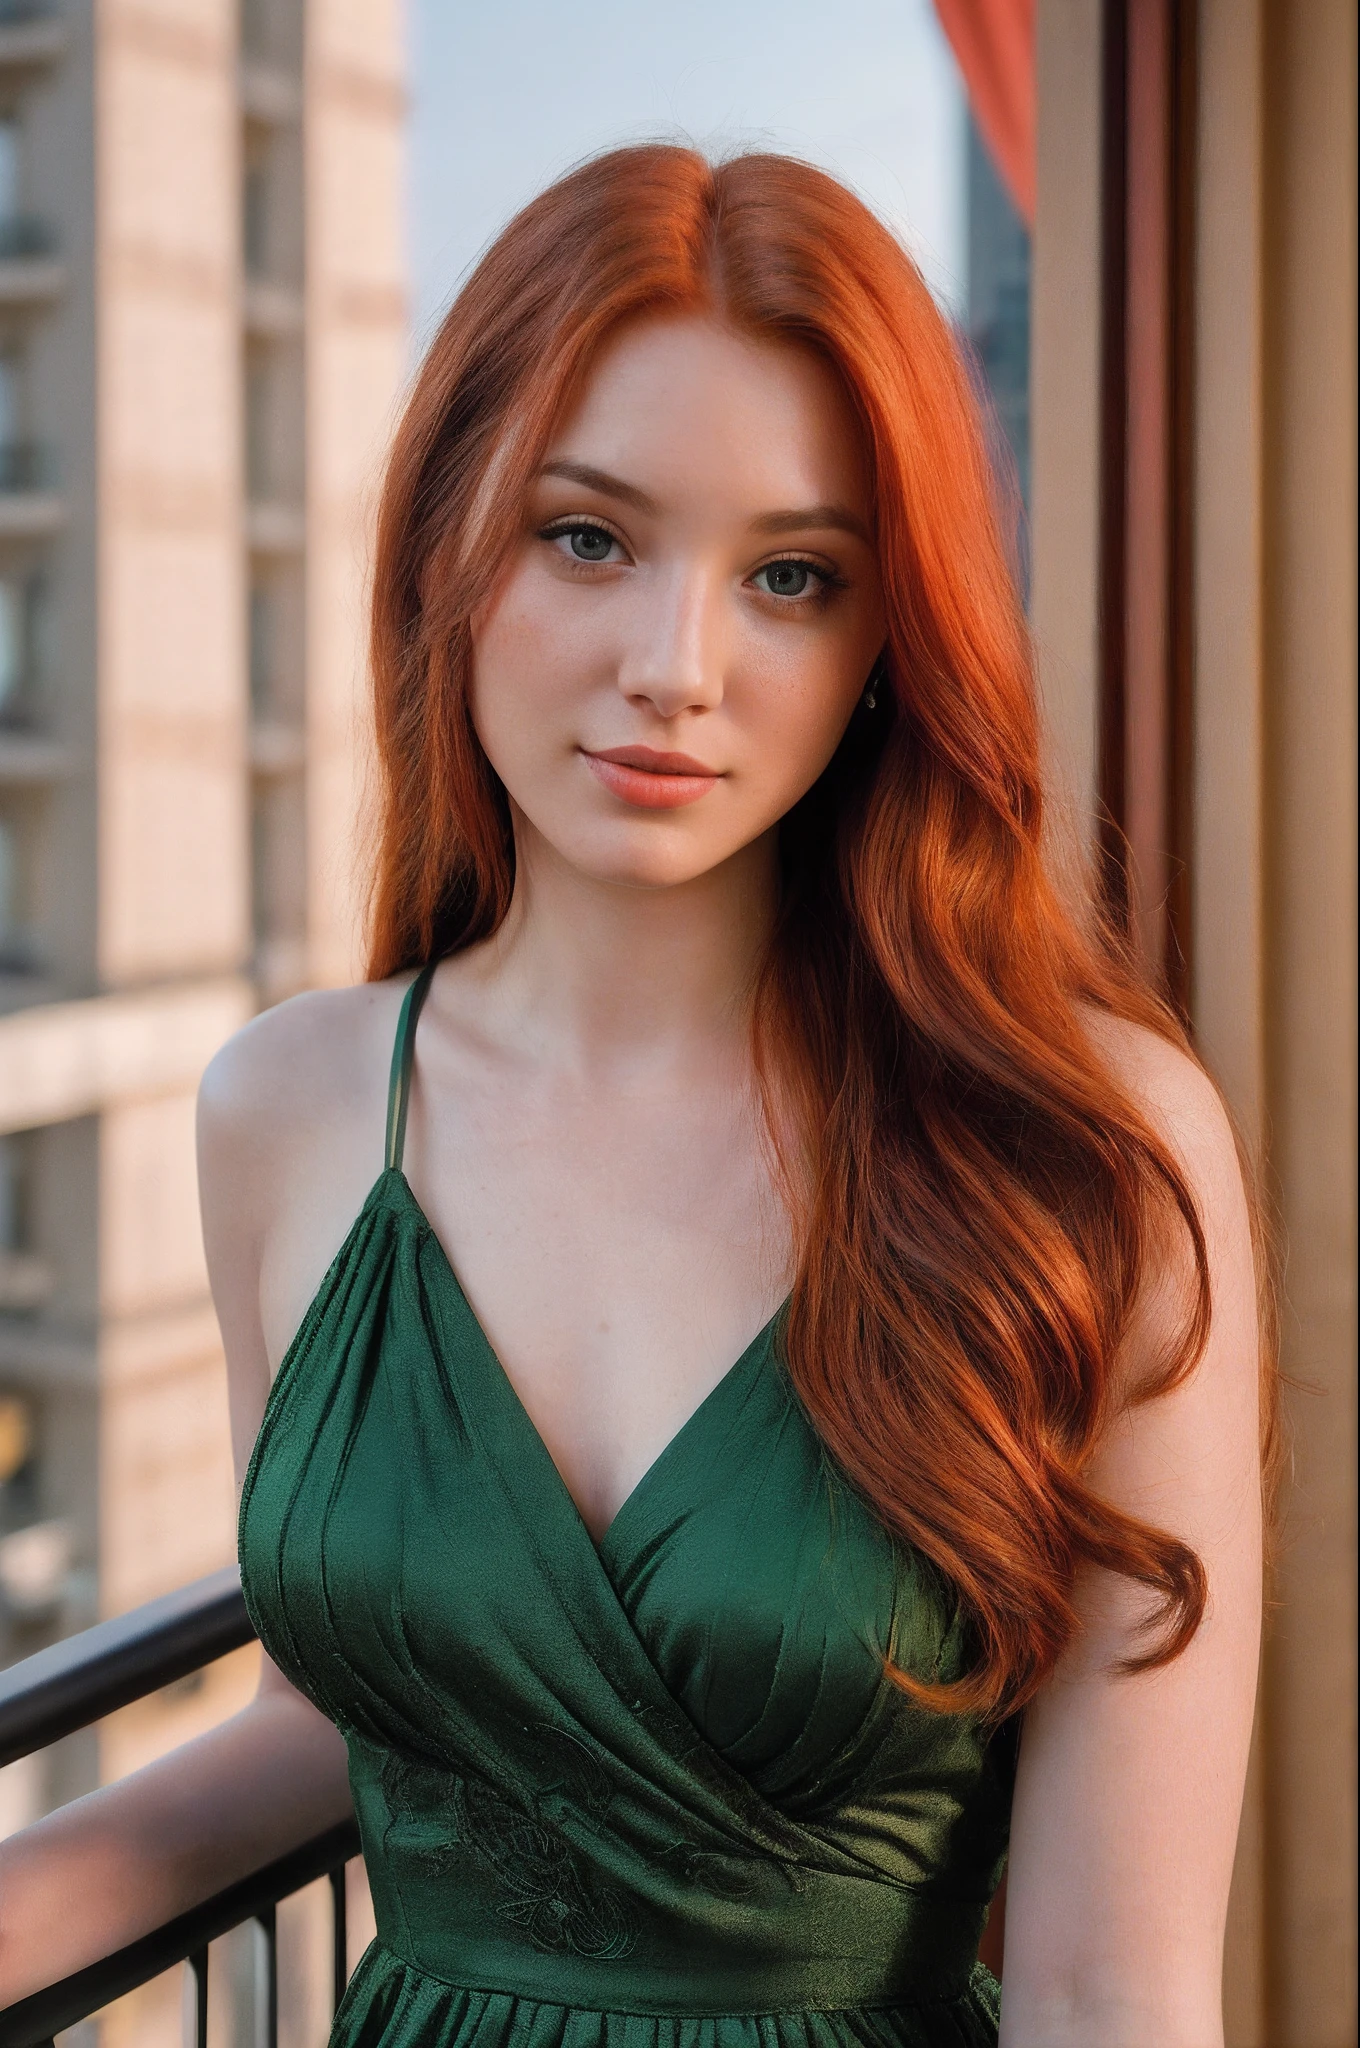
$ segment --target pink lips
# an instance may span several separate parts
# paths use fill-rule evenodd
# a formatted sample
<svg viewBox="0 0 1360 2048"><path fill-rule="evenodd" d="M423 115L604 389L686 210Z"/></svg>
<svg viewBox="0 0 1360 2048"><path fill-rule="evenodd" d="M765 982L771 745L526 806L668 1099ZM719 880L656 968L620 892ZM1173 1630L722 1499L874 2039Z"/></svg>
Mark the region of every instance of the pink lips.
<svg viewBox="0 0 1360 2048"><path fill-rule="evenodd" d="M706 765L683 753L654 750L645 746L628 746L596 752L582 751L591 770L612 794L636 807L658 809L676 808L695 802L712 790L721 777Z"/></svg>

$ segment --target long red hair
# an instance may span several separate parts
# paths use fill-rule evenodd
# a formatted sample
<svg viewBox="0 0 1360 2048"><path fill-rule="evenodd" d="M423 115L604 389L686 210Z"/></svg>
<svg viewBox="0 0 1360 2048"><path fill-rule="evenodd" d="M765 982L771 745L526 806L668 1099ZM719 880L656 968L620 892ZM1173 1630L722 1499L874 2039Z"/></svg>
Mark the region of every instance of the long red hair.
<svg viewBox="0 0 1360 2048"><path fill-rule="evenodd" d="M1045 869L1039 728L1029 635L1000 540L981 421L954 339L912 262L880 221L829 176L778 155L748 154L714 167L688 148L620 149L579 168L525 207L486 253L448 314L422 367L392 451L379 520L371 648L382 797L369 971L377 979L484 939L506 915L515 860L505 796L477 740L468 706L472 620L522 532L524 497L563 407L618 322L648 310L709 310L741 332L811 346L840 371L870 456L888 633L879 713L856 716L832 765L782 826L783 904L755 1001L755 1057L787 1158L799 1256L783 1339L791 1380L828 1449L892 1533L931 1561L965 1609L974 1653L965 1677L948 1686L897 1673L909 1690L941 1708L1004 1715L1030 1698L1075 1632L1074 1575L1089 1562L1136 1580L1153 1594L1153 1629L1133 1667L1165 1662L1186 1646L1204 1612L1205 1576L1192 1550L1097 1498L1081 1475L1127 1389L1115 1364L1151 1250L1182 1233L1195 1278L1181 1335L1136 1396L1163 1392L1191 1370L1207 1335L1209 1302L1202 1226L1177 1166L1098 1056L1080 1019L1085 1004L1180 1038L1175 1020L1059 895Z"/></svg>

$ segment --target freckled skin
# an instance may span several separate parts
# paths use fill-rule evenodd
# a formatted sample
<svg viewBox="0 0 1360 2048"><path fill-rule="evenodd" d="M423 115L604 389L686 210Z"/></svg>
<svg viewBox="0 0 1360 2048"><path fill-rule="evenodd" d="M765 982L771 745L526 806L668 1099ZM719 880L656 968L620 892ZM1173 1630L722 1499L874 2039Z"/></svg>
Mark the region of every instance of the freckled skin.
<svg viewBox="0 0 1360 2048"><path fill-rule="evenodd" d="M519 551L488 615L475 623L474 714L480 738L514 802L519 835L540 837L582 874L661 887L691 880L752 845L784 815L830 759L884 639L878 568L868 539L824 524L775 536L754 530L762 516L816 506L843 508L869 533L872 512L857 430L835 373L808 352L747 341L700 320L652 319L626 328L606 351L548 452L547 466L591 468L636 486L655 502L652 512L555 474L540 478ZM641 818L591 778L580 751L636 743L688 754L720 775L714 790L682 811ZM577 560L561 524L574 516L599 522L612 543L605 563ZM801 597L778 596L771 587L800 561L812 569Z"/></svg>

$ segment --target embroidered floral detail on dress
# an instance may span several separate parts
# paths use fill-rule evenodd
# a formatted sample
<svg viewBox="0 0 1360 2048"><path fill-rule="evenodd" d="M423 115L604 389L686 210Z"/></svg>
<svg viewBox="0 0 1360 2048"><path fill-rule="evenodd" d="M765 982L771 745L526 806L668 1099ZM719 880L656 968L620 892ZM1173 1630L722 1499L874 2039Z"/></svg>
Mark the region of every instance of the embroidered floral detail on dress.
<svg viewBox="0 0 1360 2048"><path fill-rule="evenodd" d="M741 1871L743 1862L749 1863L753 1854L776 1866L790 1890L797 1894L806 1889L808 1880L802 1865L803 1843L798 1830L741 1775L706 1744L678 1709L635 1701L632 1710L636 1721L703 1786L739 1819L751 1838L752 1851L718 1850L680 1839L671 1846L667 1859L685 1866L691 1882L724 1898L740 1898L750 1892L752 1880Z"/></svg>
<svg viewBox="0 0 1360 2048"><path fill-rule="evenodd" d="M701 1849L688 1842L677 1841L664 1852L662 1860L688 1886L722 1900L734 1902L750 1897L756 1888L750 1859Z"/></svg>
<svg viewBox="0 0 1360 2048"><path fill-rule="evenodd" d="M500 1915L523 1929L537 1949L603 1960L619 1959L631 1953L637 1938L636 1915L624 1892L600 1878L578 1858L568 1838L554 1822L521 1812L483 1783L466 1778L459 1780L454 1804L461 1836L493 1873L504 1896L498 1908Z"/></svg>
<svg viewBox="0 0 1360 2048"><path fill-rule="evenodd" d="M458 1779L443 1767L389 1750L381 1756L380 1781L388 1812L403 1831L403 1850L423 1866L430 1876L440 1876L453 1869L461 1861L462 1847L456 1824L454 1804Z"/></svg>
<svg viewBox="0 0 1360 2048"><path fill-rule="evenodd" d="M470 1854L493 1876L499 1896L497 1913L522 1929L539 1950L611 1961L629 1955L637 1939L636 1911L625 1893L598 1874L570 1838L563 1823L584 1821L592 1830L603 1825L614 1794L610 1779L590 1747L568 1732L543 1725L527 1731L534 1754L534 1783L517 1785L518 1800L508 1797L478 1774L452 1771L389 1751L382 1759L381 1780L388 1809L407 1837L402 1846L432 1874L442 1874Z"/></svg>
<svg viewBox="0 0 1360 2048"><path fill-rule="evenodd" d="M617 1834L616 1785L605 1761L588 1741L570 1730L544 1723L523 1727L517 1746L522 1773L510 1787L464 1765L460 1770L387 1748L380 1753L379 1774L387 1809L401 1832L400 1851L434 1877L466 1869L471 1857L494 1881L497 1914L516 1925L539 1950L607 1960L628 1956L638 1939L638 1913L630 1894L601 1874L590 1854L589 1837ZM679 1713L636 1702L635 1717L739 1816L750 1845L706 1830L707 1840L678 1835L652 1852L683 1883L718 1900L736 1903L756 1890L756 1865L775 1866L791 1891L800 1893L808 1886L796 1831L710 1750Z"/></svg>

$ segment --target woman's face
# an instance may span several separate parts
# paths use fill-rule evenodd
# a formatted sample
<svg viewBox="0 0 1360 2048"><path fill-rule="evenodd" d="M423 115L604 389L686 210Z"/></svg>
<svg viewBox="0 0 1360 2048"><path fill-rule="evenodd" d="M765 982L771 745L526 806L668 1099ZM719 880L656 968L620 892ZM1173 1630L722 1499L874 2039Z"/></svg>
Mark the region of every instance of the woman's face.
<svg viewBox="0 0 1360 2048"><path fill-rule="evenodd" d="M532 490L522 539L494 598L474 622L473 714L478 735L511 800L518 835L535 834L575 869L601 881L661 888L696 879L767 833L819 776L839 742L885 637L883 602L872 534L869 482L858 427L837 376L817 355L795 346L745 340L705 317L653 316L624 327L602 353L575 406L560 424Z"/></svg>

